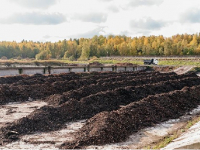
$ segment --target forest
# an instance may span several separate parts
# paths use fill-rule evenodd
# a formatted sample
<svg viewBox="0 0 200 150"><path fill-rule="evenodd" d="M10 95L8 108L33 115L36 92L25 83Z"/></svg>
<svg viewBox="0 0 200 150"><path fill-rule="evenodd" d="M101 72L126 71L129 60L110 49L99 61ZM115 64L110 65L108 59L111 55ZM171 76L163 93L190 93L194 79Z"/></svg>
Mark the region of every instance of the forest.
<svg viewBox="0 0 200 150"><path fill-rule="evenodd" d="M113 56L175 56L200 55L200 33L196 34L178 34L171 37L157 36L148 36L136 37L118 36L110 35L106 37L101 35L99 36L95 35L94 37L90 38L85 38L64 40L56 42L38 42L22 40L21 42L17 42L13 41L12 42L6 41L0 41L0 59L32 59L41 60L58 59L81 60L87 60L94 56L98 57Z"/></svg>

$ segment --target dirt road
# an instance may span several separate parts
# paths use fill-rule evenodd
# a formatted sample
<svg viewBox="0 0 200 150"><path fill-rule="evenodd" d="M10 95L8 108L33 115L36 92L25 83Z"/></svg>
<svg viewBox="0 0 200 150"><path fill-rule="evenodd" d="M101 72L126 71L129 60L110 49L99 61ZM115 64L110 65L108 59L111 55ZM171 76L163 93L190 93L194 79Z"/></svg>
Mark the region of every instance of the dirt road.
<svg viewBox="0 0 200 150"><path fill-rule="evenodd" d="M180 67L174 70L175 73L179 75L182 74L184 74L191 70L194 66L183 66L181 67Z"/></svg>

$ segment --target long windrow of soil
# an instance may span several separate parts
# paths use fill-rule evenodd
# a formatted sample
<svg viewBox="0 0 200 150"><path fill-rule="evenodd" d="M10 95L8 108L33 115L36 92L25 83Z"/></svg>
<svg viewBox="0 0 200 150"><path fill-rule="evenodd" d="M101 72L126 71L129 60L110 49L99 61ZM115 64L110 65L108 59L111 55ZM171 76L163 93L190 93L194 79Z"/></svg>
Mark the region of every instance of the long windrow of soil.
<svg viewBox="0 0 200 150"><path fill-rule="evenodd" d="M15 76L1 77L0 80L0 84L12 84L21 80L23 80L29 77L28 75L18 75L20 76Z"/></svg>
<svg viewBox="0 0 200 150"><path fill-rule="evenodd" d="M0 85L0 104L4 104L10 102L22 101L26 101L29 97L36 99L37 98L43 98L46 96L57 93L61 93L69 89L73 89L75 88L74 84L78 84L80 86L87 83L97 83L100 78L105 77L105 79L108 77L113 76L113 79L114 78L118 78L121 76L126 76L127 74L135 76L138 74L134 73L131 73L125 72L121 74L116 73L113 75L113 73L107 72L109 73L100 74L96 77L93 76L86 80L87 79L80 79L79 81L79 77L86 76L90 76L90 74L89 73L81 74L68 73L69 74L51 75L47 76L39 75L35 75L28 77L26 77L26 79L21 80L10 85L8 84L4 85ZM8 78L13 80L13 82L17 80L14 79L17 78L17 79L22 76L16 76L12 77L8 77ZM40 91L42 90L43 92Z"/></svg>
<svg viewBox="0 0 200 150"><path fill-rule="evenodd" d="M36 84L51 83L57 81L61 81L66 80L70 81L71 80L83 78L89 78L94 77L98 79L104 77L104 78L112 76L122 75L127 74L138 74L138 72L125 72L121 73L115 72L107 72L99 73L101 72L89 73L77 73L69 72L71 73L67 73L57 74L47 75L37 74L29 76L22 74L24 75L13 76L1 77L0 80L0 84L5 84L22 85L29 85ZM146 73L144 72L143 72L144 74ZM141 70L140 72L142 72ZM147 72L146 74L148 74Z"/></svg>
<svg viewBox="0 0 200 150"><path fill-rule="evenodd" d="M88 96L92 94L98 93L99 91L104 92L102 91L113 90L120 87L133 86L141 85L147 83L155 83L161 81L171 80L179 78L180 79L187 77L196 77L196 75L194 74L181 75L179 76L172 74L172 75L170 74L169 76L165 74L155 74L154 77L146 75L147 76L139 76L136 78L129 77L127 78L120 78L120 79L116 81L110 80L104 83L100 82L99 82L96 84L85 85L75 90L70 91L62 93L62 94L51 95L50 97L47 97L45 101L46 101L50 104L55 106L56 105L60 105L65 102L72 98L78 100L79 100L84 97Z"/></svg>
<svg viewBox="0 0 200 150"><path fill-rule="evenodd" d="M141 100L149 95L153 95L182 89L185 86L192 86L200 84L200 80L196 75L192 74L178 76L173 74L160 74L156 77L139 78L136 82L140 84L133 84L132 86L128 86L120 87L116 86L115 90L109 90L102 92L100 91L95 94L88 95L80 99L71 99L66 102L58 107L48 106L43 107L35 111L28 116L18 120L7 126L0 129L1 130L0 135L2 142L10 142L18 139L21 135L28 134L41 131L44 132L60 129L66 122L75 120L80 119L88 119L99 113L103 111L111 111L119 109L122 105L126 105L133 102ZM145 83L150 83L148 84L142 85ZM100 142L96 144L101 144ZM79 138L76 139L80 140ZM76 143L77 141L73 142Z"/></svg>
<svg viewBox="0 0 200 150"><path fill-rule="evenodd" d="M165 74L155 73L150 73L142 75L135 73L123 73L120 75L108 77L110 76L108 75L105 80L103 75L98 81L95 76L88 79L77 79L68 81L67 79L66 82L64 77L63 81L56 81L52 83L39 84L27 85L11 85L0 85L0 103L1 105L9 102L13 102L26 101L31 98L32 99L44 99L44 98L53 94L61 94L66 91L75 90L83 86L93 84L97 84L97 85L101 84L106 83L107 79L110 81L116 81L114 80L120 81L125 79L130 80L134 78L136 78L136 80L140 80L140 78L149 78L150 81L152 76L158 77L158 80L160 76L174 76L174 78L178 77L176 74L172 73Z"/></svg>
<svg viewBox="0 0 200 150"><path fill-rule="evenodd" d="M66 142L62 144L60 148L70 149L73 148L84 148L84 146L93 145L97 145L110 143L124 141L131 133L136 132L145 127L151 126L162 121L165 121L169 119L177 118L183 115L197 106L200 102L200 96L199 98L200 90L200 85L189 88L188 86L182 89L183 90L168 92L170 93L158 94L153 96L149 96L143 99L138 102L134 102L120 109L114 111L108 112L102 112L89 119L85 125L77 132L75 141L70 142Z"/></svg>

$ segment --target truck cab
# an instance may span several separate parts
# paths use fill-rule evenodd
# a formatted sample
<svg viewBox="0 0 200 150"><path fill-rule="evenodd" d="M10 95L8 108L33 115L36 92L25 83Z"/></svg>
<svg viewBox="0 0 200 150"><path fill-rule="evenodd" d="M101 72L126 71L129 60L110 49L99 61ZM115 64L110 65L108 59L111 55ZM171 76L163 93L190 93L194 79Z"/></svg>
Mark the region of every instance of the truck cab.
<svg viewBox="0 0 200 150"><path fill-rule="evenodd" d="M153 59L153 63L154 65L158 65L158 60L157 59Z"/></svg>

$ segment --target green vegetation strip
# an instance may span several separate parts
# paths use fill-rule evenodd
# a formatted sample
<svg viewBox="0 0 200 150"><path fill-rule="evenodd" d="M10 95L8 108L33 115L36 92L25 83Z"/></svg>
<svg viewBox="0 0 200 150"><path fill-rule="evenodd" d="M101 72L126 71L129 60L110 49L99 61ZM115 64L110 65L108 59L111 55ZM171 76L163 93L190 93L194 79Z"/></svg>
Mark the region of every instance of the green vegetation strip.
<svg viewBox="0 0 200 150"><path fill-rule="evenodd" d="M184 60L160 60L159 63L159 65L176 65L180 66L185 65L189 65L200 66L200 62L198 61Z"/></svg>
<svg viewBox="0 0 200 150"><path fill-rule="evenodd" d="M52 60L15 60L12 59L8 60L0 60L0 64L2 64L8 66L19 64L24 65L29 65L44 66L61 66L69 64L88 64L94 62L98 62L104 64L108 64L125 63L130 63L139 65L143 65L143 60L140 60L136 58L126 58L120 57L118 58L106 59L104 58L91 58L90 60L84 61L79 61L81 60L76 61L72 61L67 59L63 59L57 60L56 59ZM159 60L159 64L157 65L161 65L172 66L170 65L179 66L190 65L200 67L200 61L194 60Z"/></svg>

